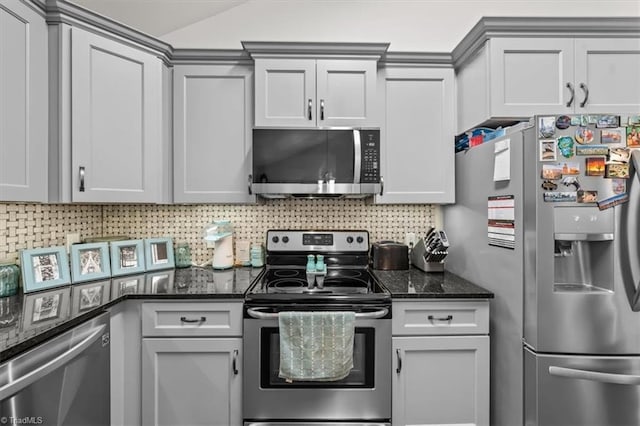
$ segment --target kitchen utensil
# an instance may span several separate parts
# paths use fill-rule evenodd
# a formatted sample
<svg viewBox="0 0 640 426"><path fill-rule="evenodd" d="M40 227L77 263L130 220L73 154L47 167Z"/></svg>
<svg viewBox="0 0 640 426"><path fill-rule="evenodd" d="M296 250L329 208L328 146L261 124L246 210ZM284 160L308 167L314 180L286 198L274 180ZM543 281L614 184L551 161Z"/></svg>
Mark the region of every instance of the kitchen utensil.
<svg viewBox="0 0 640 426"><path fill-rule="evenodd" d="M379 242L373 243L370 252L370 261L373 269L382 270L405 270L409 268L408 246L399 242L389 241L381 241Z"/></svg>

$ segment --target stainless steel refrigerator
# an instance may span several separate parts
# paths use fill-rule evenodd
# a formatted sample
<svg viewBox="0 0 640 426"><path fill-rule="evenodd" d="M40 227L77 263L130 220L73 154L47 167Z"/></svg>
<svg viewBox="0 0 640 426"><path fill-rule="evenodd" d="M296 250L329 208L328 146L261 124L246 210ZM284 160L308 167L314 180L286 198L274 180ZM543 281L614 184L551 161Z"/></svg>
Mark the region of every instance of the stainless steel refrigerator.
<svg viewBox="0 0 640 426"><path fill-rule="evenodd" d="M535 116L502 137L456 154L456 203L443 208L443 219L451 245L445 268L496 293L490 307L491 371L491 425L640 425L640 179L637 171L640 164L640 148L638 116L597 115L585 116Z"/></svg>

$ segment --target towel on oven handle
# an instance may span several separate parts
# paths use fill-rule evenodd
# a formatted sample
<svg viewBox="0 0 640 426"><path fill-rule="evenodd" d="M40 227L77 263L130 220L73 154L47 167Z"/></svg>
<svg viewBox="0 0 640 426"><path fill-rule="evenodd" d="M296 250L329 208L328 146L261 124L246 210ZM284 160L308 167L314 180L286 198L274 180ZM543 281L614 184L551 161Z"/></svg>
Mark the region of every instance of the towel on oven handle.
<svg viewBox="0 0 640 426"><path fill-rule="evenodd" d="M347 377L353 367L353 355L355 324L355 312L279 312L280 358L279 377L283 378L288 381L336 381Z"/></svg>

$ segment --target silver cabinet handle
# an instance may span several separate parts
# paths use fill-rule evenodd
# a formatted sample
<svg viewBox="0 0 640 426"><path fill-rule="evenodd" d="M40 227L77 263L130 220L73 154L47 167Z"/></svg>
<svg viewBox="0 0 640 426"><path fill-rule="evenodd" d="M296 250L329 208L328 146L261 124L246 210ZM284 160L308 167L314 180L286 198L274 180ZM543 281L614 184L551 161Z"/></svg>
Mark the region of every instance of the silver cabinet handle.
<svg viewBox="0 0 640 426"><path fill-rule="evenodd" d="M575 91L573 86L570 82L566 82L566 87L570 90L571 96L569 100L566 104L566 107L570 107L572 104L574 100L575 96Z"/></svg>
<svg viewBox="0 0 640 426"><path fill-rule="evenodd" d="M320 102L320 120L324 120L324 99L321 99Z"/></svg>
<svg viewBox="0 0 640 426"><path fill-rule="evenodd" d="M577 369L554 366L549 366L549 374L554 376L572 379L582 379L606 383L628 385L640 385L640 375L632 375L613 373L609 373Z"/></svg>
<svg viewBox="0 0 640 426"><path fill-rule="evenodd" d="M308 100L308 120L312 120L312 100L310 97Z"/></svg>
<svg viewBox="0 0 640 426"><path fill-rule="evenodd" d="M102 325L98 327L87 337L70 349L48 362L0 388L0 400L5 400L38 380L48 374L64 365L83 352L97 340L101 335L106 326Z"/></svg>
<svg viewBox="0 0 640 426"><path fill-rule="evenodd" d="M277 319L279 314L276 312L263 312L259 310L261 308L248 308L247 313L250 317L258 319ZM383 309L367 313L356 313L355 315L356 319L377 319L382 318L388 314L388 308L383 308Z"/></svg>
<svg viewBox="0 0 640 426"><path fill-rule="evenodd" d="M202 316L199 318L191 319L183 316L183 317L180 318L180 321L184 323L201 323L206 322L206 317Z"/></svg>
<svg viewBox="0 0 640 426"><path fill-rule="evenodd" d="M582 102L580 103L580 107L585 107L589 97L589 90L586 84L582 83L580 83L579 88L583 90L584 94L584 98Z"/></svg>
<svg viewBox="0 0 640 426"><path fill-rule="evenodd" d="M79 175L80 181L79 192L85 192L85 168L84 166L80 166L79 169Z"/></svg>
<svg viewBox="0 0 640 426"><path fill-rule="evenodd" d="M234 375L238 375L239 372L237 368L237 360L239 353L239 352L236 348L233 352L232 370L234 374Z"/></svg>
<svg viewBox="0 0 640 426"><path fill-rule="evenodd" d="M448 315L445 317L435 317L432 315L428 315L428 320L433 321L441 321L443 322L450 321L454 318L453 317L452 315Z"/></svg>
<svg viewBox="0 0 640 426"><path fill-rule="evenodd" d="M402 367L402 360L400 352L400 349L396 349L397 364L396 373L399 374L400 374Z"/></svg>
<svg viewBox="0 0 640 426"><path fill-rule="evenodd" d="M383 176L380 176L380 181L381 187L379 195L381 196L383 195L384 187L384 181Z"/></svg>
<svg viewBox="0 0 640 426"><path fill-rule="evenodd" d="M248 191L249 195L252 195L252 174L249 174L248 177Z"/></svg>

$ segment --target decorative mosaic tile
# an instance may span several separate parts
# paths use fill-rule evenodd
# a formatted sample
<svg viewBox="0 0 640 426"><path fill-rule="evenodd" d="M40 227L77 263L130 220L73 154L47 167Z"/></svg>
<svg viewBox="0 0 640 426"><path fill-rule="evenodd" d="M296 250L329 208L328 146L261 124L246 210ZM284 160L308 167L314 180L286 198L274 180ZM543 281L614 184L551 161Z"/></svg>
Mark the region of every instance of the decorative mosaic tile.
<svg viewBox="0 0 640 426"><path fill-rule="evenodd" d="M404 233L411 232L421 235L435 222L435 207L431 205L374 205L364 200L342 199L288 199L284 200L267 200L263 204L245 205L98 205L0 204L0 260L16 258L22 249L64 245L66 233L79 232L82 239L101 236L122 235L134 238L173 237L174 243L187 242L191 247L193 260L200 264L210 260L214 249L207 248L201 236L202 229L213 220L228 219L233 223L235 239L264 242L267 229L311 229L318 230L341 229L361 229L369 231L371 241L389 240L404 241Z"/></svg>

